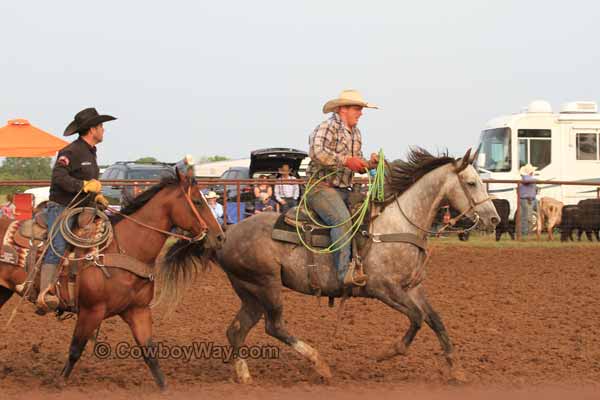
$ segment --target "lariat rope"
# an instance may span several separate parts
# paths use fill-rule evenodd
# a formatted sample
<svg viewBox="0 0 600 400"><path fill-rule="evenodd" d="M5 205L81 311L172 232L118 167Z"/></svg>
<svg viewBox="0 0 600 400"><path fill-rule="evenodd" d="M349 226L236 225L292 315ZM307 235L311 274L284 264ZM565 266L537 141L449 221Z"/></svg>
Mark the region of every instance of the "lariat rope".
<svg viewBox="0 0 600 400"><path fill-rule="evenodd" d="M305 191L298 205L296 212L296 229L300 242L310 251L317 254L330 254L338 251L348 244L358 232L367 214L371 200L376 201L383 201L385 197L384 195L385 175L385 160L382 148L377 156L379 157L373 180L368 172L368 189L366 197L356 212L347 219L340 223L335 225L325 225L316 221L308 207L307 202L308 194L324 180L340 171L336 169L313 182L313 173L307 183ZM300 230L300 213L302 206L312 223L320 228L329 229L339 227L352 222L350 229L343 233L339 238L324 249L315 248L306 243ZM303 230L313 228L303 227Z"/></svg>

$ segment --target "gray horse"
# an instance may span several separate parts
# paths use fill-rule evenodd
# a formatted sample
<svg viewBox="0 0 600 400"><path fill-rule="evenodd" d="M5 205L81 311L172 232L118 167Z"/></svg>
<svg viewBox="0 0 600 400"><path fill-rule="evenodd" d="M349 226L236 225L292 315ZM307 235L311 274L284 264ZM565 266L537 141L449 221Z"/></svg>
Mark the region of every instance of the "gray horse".
<svg viewBox="0 0 600 400"><path fill-rule="evenodd" d="M377 215L370 224L370 248L363 261L365 273L369 276L367 284L359 290L358 296L378 299L392 308L406 315L410 321L410 326L404 336L377 358L381 360L406 353L423 321L436 333L445 355L451 379L464 380L464 374L453 357L453 348L441 319L429 303L420 281L414 282L415 272L420 271L426 259L426 251L412 243L377 240L383 235L400 233L413 234L424 241L442 200L447 200L451 206L473 220L478 220L488 229L499 223L499 217L487 194L485 187L471 163L470 150L459 160L445 156L437 157L420 148L410 151L407 161L396 161L389 164L386 173L386 202L370 204L372 215ZM306 263L306 249L302 246L271 240L271 231L278 216L274 213L261 213L227 229L225 245L216 253L216 261L226 273L241 302L241 308L227 330L227 337L235 352L243 345L248 333L264 314L267 333L288 345L312 362L317 373L325 379L332 377L329 366L314 348L290 334L286 328L283 317L282 286L304 294L312 294ZM323 295L335 297L342 296L331 255L316 254L315 258ZM246 361L238 357L234 364L238 382L249 383L251 378Z"/></svg>

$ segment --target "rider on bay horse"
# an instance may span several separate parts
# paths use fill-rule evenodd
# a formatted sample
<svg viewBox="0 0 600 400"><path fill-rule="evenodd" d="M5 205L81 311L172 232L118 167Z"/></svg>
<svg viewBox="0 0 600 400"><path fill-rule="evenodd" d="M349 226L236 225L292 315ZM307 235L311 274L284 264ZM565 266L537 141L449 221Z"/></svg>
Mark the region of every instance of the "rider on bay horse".
<svg viewBox="0 0 600 400"><path fill-rule="evenodd" d="M49 200L47 207L49 232L55 222L71 202L83 201L77 205L82 208L94 201L107 206L108 202L101 193L101 184L99 180L99 170L96 154L96 145L102 142L104 133L103 123L117 118L109 115L99 115L95 108L86 108L75 115L74 119L67 127L64 132L64 136L68 136L78 133L79 137L70 144L59 151L52 173ZM41 269L40 288L37 304L41 311L53 310L58 307L59 301L57 296L49 292L56 279L57 268L66 249L67 244L61 232L57 230L52 242L45 255ZM86 198L88 192L99 193L93 198ZM26 288L18 284L17 291L22 292Z"/></svg>
<svg viewBox="0 0 600 400"><path fill-rule="evenodd" d="M355 172L362 173L377 166L377 154L372 154L369 161L363 159L361 134L357 126L363 108L378 108L376 105L366 102L356 90L343 90L338 98L328 101L323 107L323 114L332 113L329 119L319 124L309 137L309 154L311 161L307 170L307 177L316 180L336 170L338 171L325 179L320 184L307 194L306 202L319 216L325 223L332 226L344 224L331 229L331 239L333 243L351 229L350 213L346 203L349 195L353 177ZM349 286L353 284L363 284L368 276L362 274L351 276L352 272L348 267L351 256L351 243L348 243L332 255L334 260L340 283L344 286Z"/></svg>

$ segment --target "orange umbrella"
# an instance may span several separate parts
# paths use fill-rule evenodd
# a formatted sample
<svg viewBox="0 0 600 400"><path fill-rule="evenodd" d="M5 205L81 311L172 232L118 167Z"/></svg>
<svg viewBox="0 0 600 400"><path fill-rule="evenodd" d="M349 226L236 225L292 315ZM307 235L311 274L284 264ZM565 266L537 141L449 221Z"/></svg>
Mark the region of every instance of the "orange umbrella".
<svg viewBox="0 0 600 400"><path fill-rule="evenodd" d="M14 119L8 121L8 124L0 129L0 157L36 157L55 156L57 152L69 143L31 125L27 119Z"/></svg>

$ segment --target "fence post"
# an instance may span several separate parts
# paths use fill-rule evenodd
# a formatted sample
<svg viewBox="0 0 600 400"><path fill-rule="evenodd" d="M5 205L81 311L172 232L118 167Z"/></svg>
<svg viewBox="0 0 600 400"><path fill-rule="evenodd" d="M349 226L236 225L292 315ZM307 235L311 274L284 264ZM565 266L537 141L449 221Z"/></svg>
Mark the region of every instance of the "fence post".
<svg viewBox="0 0 600 400"><path fill-rule="evenodd" d="M241 186L239 180L236 185L237 191L237 196L236 200L237 204L237 222L239 223L241 219L241 214L240 210L241 204L240 206L241 200Z"/></svg>
<svg viewBox="0 0 600 400"><path fill-rule="evenodd" d="M521 240L522 239L521 230L521 215L520 202L520 198L521 184L517 182L517 188L516 193L517 199L515 217L515 232L517 240Z"/></svg>
<svg viewBox="0 0 600 400"><path fill-rule="evenodd" d="M227 224L228 222L227 207L227 199L228 195L227 190L227 185L225 184L222 186L224 187L223 194L223 202L224 214L223 216L224 220L224 224Z"/></svg>

